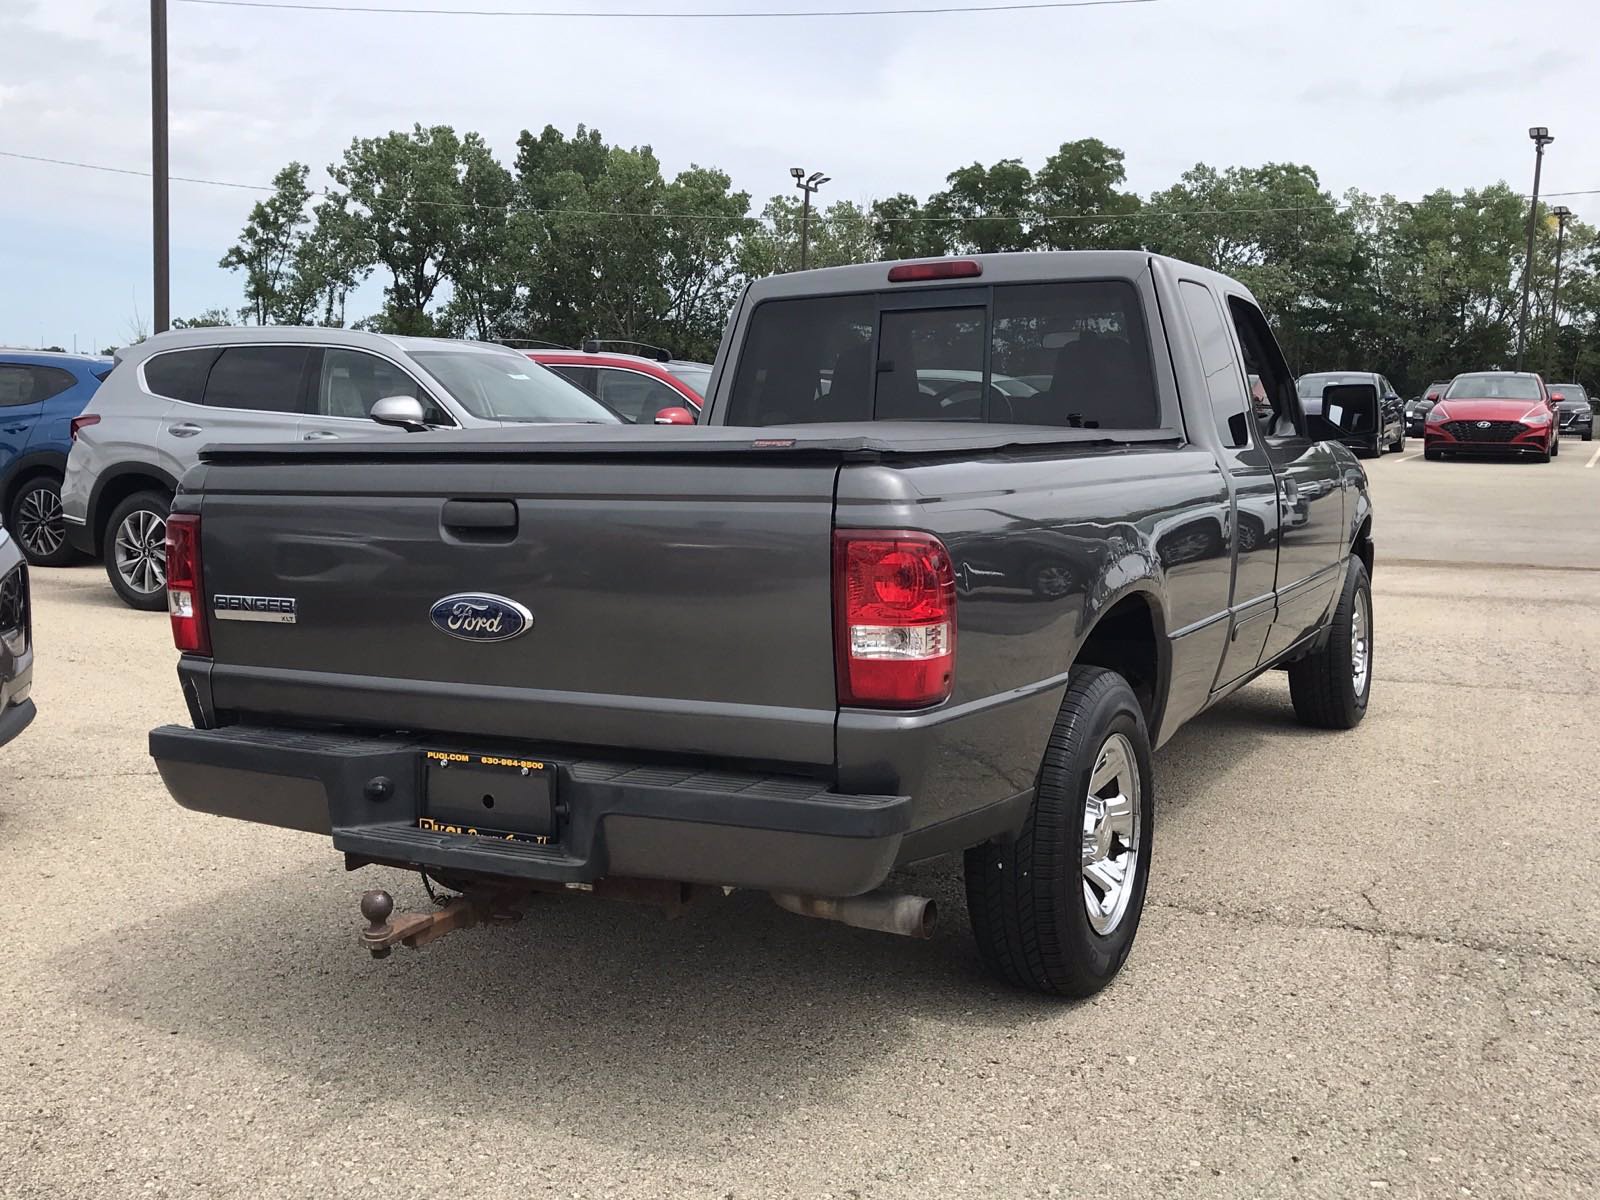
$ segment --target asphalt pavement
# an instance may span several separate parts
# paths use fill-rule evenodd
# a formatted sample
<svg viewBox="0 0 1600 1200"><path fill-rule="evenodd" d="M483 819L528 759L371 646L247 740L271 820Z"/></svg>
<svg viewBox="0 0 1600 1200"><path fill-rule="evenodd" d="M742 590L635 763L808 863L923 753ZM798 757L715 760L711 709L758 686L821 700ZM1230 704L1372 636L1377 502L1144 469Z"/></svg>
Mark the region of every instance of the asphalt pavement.
<svg viewBox="0 0 1600 1200"><path fill-rule="evenodd" d="M933 941L915 943L790 916L758 895L736 894L669 922L646 910L579 897L543 900L523 923L467 932L378 963L358 947L357 899L364 886L389 885L404 906L426 903L415 877L376 868L348 875L324 839L191 814L170 802L145 753L150 726L184 719L165 617L126 610L94 566L35 573L37 723L0 754L0 851L8 871L0 949L0 1195L8 1197L493 1197L1596 1196L1600 1179L1600 443L1569 442L1553 463L1425 463L1416 446L1368 465L1377 507L1375 692L1366 722L1346 735L1297 727L1281 674L1267 677L1189 726L1157 755L1157 824L1150 900L1128 969L1098 999L1071 1006L1009 991L983 975L964 918L956 858L920 866L899 882L937 897L945 916Z"/></svg>

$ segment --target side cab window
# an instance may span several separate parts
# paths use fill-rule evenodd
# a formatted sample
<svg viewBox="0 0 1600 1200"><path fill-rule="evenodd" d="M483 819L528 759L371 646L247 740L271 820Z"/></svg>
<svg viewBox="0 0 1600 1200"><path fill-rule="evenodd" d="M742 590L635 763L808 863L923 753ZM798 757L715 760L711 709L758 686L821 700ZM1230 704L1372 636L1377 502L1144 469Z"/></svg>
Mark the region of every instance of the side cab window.
<svg viewBox="0 0 1600 1200"><path fill-rule="evenodd" d="M1304 436L1304 417L1297 399L1295 381L1262 313L1255 305L1237 296L1228 296L1227 306L1244 359L1246 372L1251 378L1255 402L1251 406L1260 434L1268 440Z"/></svg>

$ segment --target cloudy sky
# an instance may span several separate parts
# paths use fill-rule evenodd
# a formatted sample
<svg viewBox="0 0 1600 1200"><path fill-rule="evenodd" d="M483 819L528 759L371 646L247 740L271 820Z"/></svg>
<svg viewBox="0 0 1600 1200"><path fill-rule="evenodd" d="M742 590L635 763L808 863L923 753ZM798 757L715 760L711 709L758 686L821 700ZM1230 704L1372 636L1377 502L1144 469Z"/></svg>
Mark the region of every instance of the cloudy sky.
<svg viewBox="0 0 1600 1200"><path fill-rule="evenodd" d="M1546 158L1545 191L1600 189L1600 82L1594 73L1600 6L1591 0L1162 0L1123 7L962 14L711 21L326 13L214 7L170 0L171 168L175 175L260 184L292 158L322 168L355 136L438 122L480 131L508 162L521 128L597 126L611 142L653 145L669 174L691 163L721 166L759 199L788 187L790 165L825 169L833 178L825 197L865 201L902 189L927 194L957 165L1016 156L1035 166L1062 141L1094 135L1126 151L1131 187L1148 193L1193 164L1310 163L1335 192L1353 186L1403 197L1506 180L1526 191L1532 171L1528 125L1546 124L1558 138ZM0 344L95 347L126 341L137 312L148 322L151 306L148 179L0 157ZM0 0L0 151L147 170L150 148L148 6L141 0ZM241 303L240 278L216 268L257 194L175 181L172 187L173 315ZM949 0L353 0L415 7L672 11L935 7ZM1586 220L1600 219L1599 195L1567 200ZM351 306L352 318L378 307L372 285Z"/></svg>

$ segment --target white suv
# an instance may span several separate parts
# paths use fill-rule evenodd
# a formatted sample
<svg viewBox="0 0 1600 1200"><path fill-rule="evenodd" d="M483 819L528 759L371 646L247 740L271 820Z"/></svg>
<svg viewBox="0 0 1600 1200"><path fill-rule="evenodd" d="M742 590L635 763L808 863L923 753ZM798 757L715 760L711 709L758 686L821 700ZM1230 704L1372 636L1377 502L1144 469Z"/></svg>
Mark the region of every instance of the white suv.
<svg viewBox="0 0 1600 1200"><path fill-rule="evenodd" d="M392 336L343 329L269 327L207 328L161 334L117 353L118 366L72 425L73 443L60 493L68 539L80 550L103 560L111 585L128 605L149 610L165 609L165 519L178 481L206 445L337 439L397 431L370 419L373 405L382 398L407 395L420 403L426 425L443 427L483 427L519 423L618 423L619 417L579 388L513 350L487 343Z"/></svg>

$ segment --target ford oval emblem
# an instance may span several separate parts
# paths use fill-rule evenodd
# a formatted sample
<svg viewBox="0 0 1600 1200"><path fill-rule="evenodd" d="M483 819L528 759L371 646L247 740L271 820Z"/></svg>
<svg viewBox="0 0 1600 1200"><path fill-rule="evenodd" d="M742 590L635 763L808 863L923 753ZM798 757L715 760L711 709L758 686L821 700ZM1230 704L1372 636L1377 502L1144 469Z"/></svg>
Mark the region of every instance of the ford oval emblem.
<svg viewBox="0 0 1600 1200"><path fill-rule="evenodd" d="M533 615L524 605L503 596L471 592L449 595L436 601L430 611L430 621L440 631L463 640L485 642L506 641L523 633L533 626Z"/></svg>

